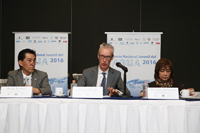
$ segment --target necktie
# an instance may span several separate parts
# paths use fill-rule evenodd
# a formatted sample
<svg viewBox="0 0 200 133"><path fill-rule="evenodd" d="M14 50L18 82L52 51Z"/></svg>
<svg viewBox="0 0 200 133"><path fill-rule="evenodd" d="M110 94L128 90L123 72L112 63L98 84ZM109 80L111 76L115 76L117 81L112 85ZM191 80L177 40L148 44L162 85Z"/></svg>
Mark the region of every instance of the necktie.
<svg viewBox="0 0 200 133"><path fill-rule="evenodd" d="M101 85L103 88L103 95L105 95L106 82L106 79L105 74L107 73L102 73L103 75L103 77Z"/></svg>
<svg viewBox="0 0 200 133"><path fill-rule="evenodd" d="M25 77L25 85L30 85L29 80L29 78L27 77Z"/></svg>

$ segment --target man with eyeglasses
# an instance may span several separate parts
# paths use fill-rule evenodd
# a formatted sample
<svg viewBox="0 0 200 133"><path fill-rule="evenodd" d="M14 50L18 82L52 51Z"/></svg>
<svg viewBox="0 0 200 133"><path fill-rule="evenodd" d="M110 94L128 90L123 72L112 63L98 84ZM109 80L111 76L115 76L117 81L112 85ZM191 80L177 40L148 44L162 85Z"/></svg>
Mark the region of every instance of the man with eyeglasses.
<svg viewBox="0 0 200 133"><path fill-rule="evenodd" d="M111 96L122 95L124 90L123 89L124 84L121 77L121 73L118 71L110 67L110 63L114 56L114 47L111 45L107 43L102 43L99 48L98 54L97 56L99 60L99 65L94 67L89 68L84 70L82 76L77 83L78 86L95 86L99 87L102 86L103 88L103 95L107 95ZM130 91L126 88L127 89L126 91L127 95L130 95Z"/></svg>
<svg viewBox="0 0 200 133"><path fill-rule="evenodd" d="M6 85L9 86L32 86L33 88L33 94L37 94L50 95L52 94L51 88L49 84L48 77L47 73L35 69L36 61L36 52L30 49L24 49L18 53L18 62L20 69L12 71L9 71Z"/></svg>

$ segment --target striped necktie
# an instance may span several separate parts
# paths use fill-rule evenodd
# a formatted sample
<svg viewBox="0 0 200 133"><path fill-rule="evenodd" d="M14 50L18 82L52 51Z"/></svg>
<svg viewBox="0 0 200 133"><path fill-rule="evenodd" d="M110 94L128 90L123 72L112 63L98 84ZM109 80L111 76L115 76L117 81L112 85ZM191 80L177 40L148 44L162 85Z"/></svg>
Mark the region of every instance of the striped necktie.
<svg viewBox="0 0 200 133"><path fill-rule="evenodd" d="M106 73L103 72L102 75L103 73L103 77L101 85L103 88L103 95L105 95L106 82L106 76L105 78Z"/></svg>

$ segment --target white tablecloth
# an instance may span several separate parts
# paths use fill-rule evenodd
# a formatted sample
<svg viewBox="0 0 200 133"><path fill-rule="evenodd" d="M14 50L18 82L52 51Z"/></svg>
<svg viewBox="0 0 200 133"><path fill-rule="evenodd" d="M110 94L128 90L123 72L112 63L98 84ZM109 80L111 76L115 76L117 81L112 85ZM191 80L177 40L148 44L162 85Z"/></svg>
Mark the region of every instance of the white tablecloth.
<svg viewBox="0 0 200 133"><path fill-rule="evenodd" d="M48 98L5 98L0 100L0 133L200 133L200 101L169 100L108 100L88 99Z"/></svg>

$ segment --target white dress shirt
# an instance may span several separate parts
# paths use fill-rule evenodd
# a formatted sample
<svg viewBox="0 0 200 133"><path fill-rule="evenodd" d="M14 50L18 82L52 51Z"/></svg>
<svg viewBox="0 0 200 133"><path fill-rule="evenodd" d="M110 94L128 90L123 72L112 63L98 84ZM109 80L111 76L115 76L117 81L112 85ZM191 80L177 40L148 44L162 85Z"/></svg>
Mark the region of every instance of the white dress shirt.
<svg viewBox="0 0 200 133"><path fill-rule="evenodd" d="M96 87L101 87L102 80L103 78L103 74L102 75L103 72L99 67L98 65L98 75ZM106 79L106 82L105 87L107 84L107 80L108 74L109 69L103 73L106 73L105 75ZM123 93L117 89L116 89L119 93L120 96L124 94ZM107 89L107 88L106 87L106 89Z"/></svg>
<svg viewBox="0 0 200 133"><path fill-rule="evenodd" d="M96 87L101 87L102 80L103 78L103 74L102 75L103 72L99 67L98 65L98 75ZM107 80L108 74L109 69L103 73L106 73L105 75L106 79L106 83L105 86L107 84Z"/></svg>
<svg viewBox="0 0 200 133"><path fill-rule="evenodd" d="M22 70L22 72L24 81L24 85L31 85L32 76L32 72L29 76L26 76L23 72Z"/></svg>

